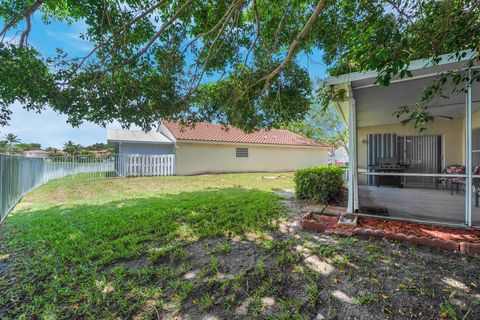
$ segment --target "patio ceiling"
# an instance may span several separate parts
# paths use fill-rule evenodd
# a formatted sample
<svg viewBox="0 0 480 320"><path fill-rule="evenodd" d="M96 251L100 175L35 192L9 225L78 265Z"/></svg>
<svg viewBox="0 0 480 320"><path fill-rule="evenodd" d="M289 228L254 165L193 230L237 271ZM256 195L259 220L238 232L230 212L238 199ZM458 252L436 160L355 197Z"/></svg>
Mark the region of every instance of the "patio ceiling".
<svg viewBox="0 0 480 320"><path fill-rule="evenodd" d="M361 127L392 124L398 124L400 120L392 116L393 112L397 110L399 106L404 105L414 106L421 96L425 87L434 80L435 76L450 70L462 70L469 59L475 57L476 51L463 51L464 55L457 61L451 53L441 56L437 65L431 66L431 59L422 59L409 62L409 70L413 73L411 78L400 79L398 76L392 79L391 84L387 87L379 87L374 83L378 75L377 71L356 72L328 78L325 82L331 86L350 86L355 100L357 126ZM464 93L451 93L447 88L444 93L449 95L449 99L437 98L430 103L431 115L458 118L464 117L466 97ZM474 83L472 90L472 112L480 111L480 83ZM345 118L348 116L348 105L340 102L337 107ZM439 119L435 121L449 121ZM473 123L474 127L480 125ZM480 67L480 62L476 67Z"/></svg>
<svg viewBox="0 0 480 320"><path fill-rule="evenodd" d="M399 106L403 105L414 106L421 96L425 87L432 82L436 77L431 76L391 83L388 87L373 86L366 84L366 80L361 80L357 82L352 82L353 94L357 111L357 126L361 127L390 124L398 123L400 120L392 116L392 113L397 110ZM432 116L446 116L456 118L462 118L465 114L465 93L453 93L447 88L444 93L450 96L447 98L436 97L429 104ZM480 83L474 83L472 90L472 108L473 112L480 111ZM449 120L439 119L435 121L447 121Z"/></svg>

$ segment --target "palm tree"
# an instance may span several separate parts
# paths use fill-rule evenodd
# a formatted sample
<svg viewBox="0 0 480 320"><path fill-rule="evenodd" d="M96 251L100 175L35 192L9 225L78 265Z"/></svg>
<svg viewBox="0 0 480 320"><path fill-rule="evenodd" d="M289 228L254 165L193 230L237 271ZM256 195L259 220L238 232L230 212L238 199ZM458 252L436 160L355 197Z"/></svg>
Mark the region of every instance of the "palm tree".
<svg viewBox="0 0 480 320"><path fill-rule="evenodd" d="M76 144L70 140L64 143L64 145L63 151L64 151L69 155L77 155L79 154L81 150L81 146L78 144Z"/></svg>
<svg viewBox="0 0 480 320"><path fill-rule="evenodd" d="M5 135L5 138L7 142L10 146L12 148L14 143L20 143L21 140L18 137L18 136L12 133L9 133Z"/></svg>

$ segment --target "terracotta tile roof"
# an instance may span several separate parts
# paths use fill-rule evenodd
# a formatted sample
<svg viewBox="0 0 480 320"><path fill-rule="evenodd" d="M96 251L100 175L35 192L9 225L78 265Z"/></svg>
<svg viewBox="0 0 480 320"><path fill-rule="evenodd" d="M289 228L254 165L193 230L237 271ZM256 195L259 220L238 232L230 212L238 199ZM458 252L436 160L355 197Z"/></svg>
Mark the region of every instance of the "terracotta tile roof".
<svg viewBox="0 0 480 320"><path fill-rule="evenodd" d="M287 130L279 129L273 129L269 130L263 129L250 133L246 133L239 129L231 126L225 127L219 124L198 123L193 127L182 127L179 123L163 121L162 123L166 126L177 140L201 141L218 142L237 143L275 145L320 147L330 147L330 145L324 143L311 140Z"/></svg>
<svg viewBox="0 0 480 320"><path fill-rule="evenodd" d="M26 153L37 153L39 154L48 153L48 151L40 150L27 150L23 152Z"/></svg>

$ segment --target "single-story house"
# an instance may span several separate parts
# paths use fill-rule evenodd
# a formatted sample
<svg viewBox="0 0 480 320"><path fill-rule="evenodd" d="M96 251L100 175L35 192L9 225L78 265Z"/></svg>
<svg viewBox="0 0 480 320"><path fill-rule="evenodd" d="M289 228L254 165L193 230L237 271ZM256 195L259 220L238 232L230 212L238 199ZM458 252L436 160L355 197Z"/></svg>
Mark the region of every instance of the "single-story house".
<svg viewBox="0 0 480 320"><path fill-rule="evenodd" d="M112 155L112 152L109 150L90 150L90 151L95 157L99 158L108 157Z"/></svg>
<svg viewBox="0 0 480 320"><path fill-rule="evenodd" d="M23 152L23 154L25 157L34 158L41 158L45 159L49 157L49 152L44 150L27 150Z"/></svg>
<svg viewBox="0 0 480 320"><path fill-rule="evenodd" d="M292 171L302 168L327 164L330 145L308 139L287 130L275 129L267 130L263 129L248 134L237 128L215 124L199 123L192 127L186 127L174 122L161 121L156 132L147 132L128 130L107 130L107 141L115 143L115 153L119 155L173 156L174 162L174 174L181 175L190 175L212 173L243 172L285 172Z"/></svg>
<svg viewBox="0 0 480 320"><path fill-rule="evenodd" d="M377 72L350 73L326 79L326 84L332 93L343 91L343 98L336 99L332 102L349 129L349 188L348 211L371 215L381 215L389 218L467 226L480 226L480 210L478 201L480 182L480 84L476 82L465 87L463 93L452 89L452 83L446 83L445 96L437 96L428 103L431 117L423 132L413 127L413 123L405 117L398 118L392 114L401 106L415 107L426 87L433 83L437 76L453 70L467 74L466 61L475 56L475 52L467 52L461 60L452 59L453 55L444 55L437 64L432 64L430 59L412 61L409 66L412 76L405 78L395 77L388 86L376 85Z"/></svg>

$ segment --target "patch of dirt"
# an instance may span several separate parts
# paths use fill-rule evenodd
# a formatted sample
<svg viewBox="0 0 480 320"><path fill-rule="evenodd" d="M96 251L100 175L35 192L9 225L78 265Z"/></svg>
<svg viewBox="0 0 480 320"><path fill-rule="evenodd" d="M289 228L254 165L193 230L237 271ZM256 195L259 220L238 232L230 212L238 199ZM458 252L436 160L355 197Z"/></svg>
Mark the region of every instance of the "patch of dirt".
<svg viewBox="0 0 480 320"><path fill-rule="evenodd" d="M402 243L395 243L384 240L370 240L303 231L298 223L308 204L296 201L292 190L277 192L284 197L283 202L289 210L286 220L282 222L278 231L270 234L273 243L291 243L288 249L275 248L270 250L261 245L261 238L251 235L241 238L222 238L199 241L182 247L191 254L187 262L191 267L182 277L195 284L193 290L178 307L178 313L162 313L164 319L228 319L256 319L293 317L298 313L309 319L436 319L444 317L461 318L469 311L467 319L480 319L480 281L477 276L480 272L479 257L463 256L434 248L418 247ZM211 305L201 308L201 302L208 294L212 299ZM218 264L215 274L209 270L213 257ZM229 245L228 252L219 252L218 248L227 241ZM326 216L331 223L336 225L336 216ZM258 264L262 265L264 275L259 274ZM176 264L173 260L161 264ZM291 262L285 264L283 259Z"/></svg>
<svg viewBox="0 0 480 320"><path fill-rule="evenodd" d="M146 254L145 256L142 256L136 259L126 261L120 264L128 268L136 269L139 269L151 263L147 258Z"/></svg>
<svg viewBox="0 0 480 320"><path fill-rule="evenodd" d="M303 231L299 226L291 236L300 235L301 241L317 245L328 253L325 247L332 248L337 252L333 258L313 250L314 257L318 257L317 263L334 262L330 273L322 275L321 303L318 307L316 316L312 315L312 319L416 319L462 318L468 312L466 319L480 319L480 280L477 275L480 271L480 260L478 256L466 256L436 248L432 248L402 243L396 243L385 240L370 240L353 237L346 237ZM302 214L310 208L291 196L288 201L296 202L288 206L295 209L289 219L300 220ZM478 236L477 232L471 233L455 229L449 232L460 236L463 242L473 235ZM434 226L422 225L425 230L432 231L432 236L437 236L436 232L446 231ZM332 223L336 225L336 217L331 217ZM297 287L294 282L290 286Z"/></svg>
<svg viewBox="0 0 480 320"><path fill-rule="evenodd" d="M4 274L10 269L10 265L9 263L4 261L0 261L0 274Z"/></svg>
<svg viewBox="0 0 480 320"><path fill-rule="evenodd" d="M290 319L294 318L315 319L371 319L375 320L392 319L421 319L462 318L468 312L466 319L480 319L480 257L456 254L438 249L391 242L384 240L372 240L303 231L298 222L309 204L296 201L293 190L284 190L276 192L283 196L283 202L288 210L277 231L266 234L246 234L241 237L225 237L201 240L181 246L177 253L168 254L153 262L147 259L148 251L139 258L117 263L132 269L133 281L143 280L145 288L160 289L156 295L141 303L137 310L139 319L230 319L234 320L261 319ZM138 291L132 291L132 301L141 296ZM162 277L150 271L161 270ZM186 292L182 299L178 298L182 292ZM181 290L175 290L174 285L179 285ZM168 278L171 271L174 282ZM341 211L341 207L336 207L332 210ZM336 224L336 217L329 218ZM0 260L0 274L3 266ZM183 250L188 254L182 255Z"/></svg>

